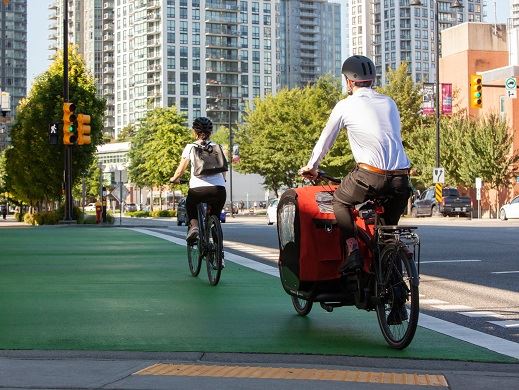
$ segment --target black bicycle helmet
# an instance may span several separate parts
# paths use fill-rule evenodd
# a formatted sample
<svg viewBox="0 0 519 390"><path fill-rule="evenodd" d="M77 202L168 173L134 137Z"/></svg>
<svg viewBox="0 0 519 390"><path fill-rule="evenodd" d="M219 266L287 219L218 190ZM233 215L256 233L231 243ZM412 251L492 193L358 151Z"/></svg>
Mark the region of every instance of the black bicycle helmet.
<svg viewBox="0 0 519 390"><path fill-rule="evenodd" d="M197 117L193 122L192 129L197 133L211 133L213 129L213 125L210 119L209 119L205 117Z"/></svg>
<svg viewBox="0 0 519 390"><path fill-rule="evenodd" d="M359 55L355 55L350 57L345 60L342 66L342 72L345 76L348 79L355 82L370 81L374 81L376 77L376 73L375 66L371 59L367 57Z"/></svg>

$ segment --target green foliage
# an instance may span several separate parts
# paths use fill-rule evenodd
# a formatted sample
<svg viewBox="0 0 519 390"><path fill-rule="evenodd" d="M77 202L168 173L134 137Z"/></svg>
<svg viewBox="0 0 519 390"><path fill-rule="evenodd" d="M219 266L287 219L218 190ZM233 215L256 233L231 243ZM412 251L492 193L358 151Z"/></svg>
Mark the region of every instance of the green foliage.
<svg viewBox="0 0 519 390"><path fill-rule="evenodd" d="M137 131L136 126L133 124L129 124L124 127L123 127L118 135L117 142L124 142L131 141L135 135Z"/></svg>
<svg viewBox="0 0 519 390"><path fill-rule="evenodd" d="M127 212L126 214L127 216L139 218L144 217L148 217L150 216L150 212L149 211L137 210L139 211Z"/></svg>
<svg viewBox="0 0 519 390"><path fill-rule="evenodd" d="M333 107L341 97L341 87L339 81L328 75L318 80L317 84L300 89L283 89L274 96L268 96L263 99L254 99L254 110L247 108L245 113L246 120L235 135L235 142L240 145L240 162L234 166L239 171L243 173L254 173L263 175L265 187L277 192L282 186L293 187L298 179L297 170L307 163L312 149L324 126ZM344 134L336 143L332 151L323 163L323 167L332 169L334 174L336 170L344 170L352 156L346 151L346 138Z"/></svg>
<svg viewBox="0 0 519 390"><path fill-rule="evenodd" d="M129 173L132 181L139 186L156 187L167 184L180 161L181 154L186 144L192 140L190 131L185 125L186 119L182 114L177 112L176 107L168 107L166 108L157 108L148 112L146 116L139 123L139 128L132 141L132 146L129 153L130 164Z"/></svg>
<svg viewBox="0 0 519 390"><path fill-rule="evenodd" d="M450 118L446 117L442 118L440 130L440 164L445 170L446 174L445 179L447 185L461 185L469 187L474 185L475 178L479 177L493 188L497 188L508 185L514 174L514 167L519 161L519 155L517 151L512 153L512 138L509 133L506 123L500 120L497 116L492 114L487 117L477 120L471 119L460 113ZM423 188L432 185L432 173L436 163L436 124L422 124L413 133L410 139L412 147L407 150L416 172L413 178L416 187Z"/></svg>
<svg viewBox="0 0 519 390"><path fill-rule="evenodd" d="M176 215L176 211L174 210L154 210L150 212L150 216L154 218L163 217L175 217Z"/></svg>
<svg viewBox="0 0 519 390"><path fill-rule="evenodd" d="M27 98L21 101L17 109L17 116L11 132L12 146L6 153L7 161L6 166L9 190L18 199L30 204L42 201L60 200L62 194L64 153L61 135L59 139L59 145L49 145L48 136L48 127L51 122L61 122L63 102L63 53L60 52L46 72L37 77ZM105 102L97 97L94 79L88 72L82 59L73 47L69 51L69 81L70 101L77 105L76 113L85 113L91 115L92 144L72 148L72 179L73 185L90 165L96 151L96 147L101 141Z"/></svg>
<svg viewBox="0 0 519 390"><path fill-rule="evenodd" d="M420 84L415 84L409 71L407 63L403 62L396 70L388 69L387 77L389 82L381 87L377 88L378 92L382 93L391 97L395 102L400 112L403 142L406 147L412 145L409 141L410 136L420 125L422 118L419 114L422 103L422 88Z"/></svg>

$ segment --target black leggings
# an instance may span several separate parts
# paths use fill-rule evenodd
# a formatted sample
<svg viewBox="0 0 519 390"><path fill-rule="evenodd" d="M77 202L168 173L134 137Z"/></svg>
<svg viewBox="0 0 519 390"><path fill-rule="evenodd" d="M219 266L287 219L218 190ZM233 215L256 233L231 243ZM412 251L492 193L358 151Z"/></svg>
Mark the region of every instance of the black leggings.
<svg viewBox="0 0 519 390"><path fill-rule="evenodd" d="M351 208L358 204L363 203L378 196L388 196L388 201L385 206L384 211L383 218L386 225L397 225L407 205L407 201L411 193L409 182L409 177L406 175L388 175L369 172L357 167L345 177L337 189L334 194L334 198L332 203L337 222L346 240L354 236L354 229Z"/></svg>
<svg viewBox="0 0 519 390"><path fill-rule="evenodd" d="M190 188L186 199L186 209L189 220L198 219L197 205L200 203L207 203L211 209L211 214L219 217L225 203L226 197L226 189L222 186L206 186L202 187Z"/></svg>

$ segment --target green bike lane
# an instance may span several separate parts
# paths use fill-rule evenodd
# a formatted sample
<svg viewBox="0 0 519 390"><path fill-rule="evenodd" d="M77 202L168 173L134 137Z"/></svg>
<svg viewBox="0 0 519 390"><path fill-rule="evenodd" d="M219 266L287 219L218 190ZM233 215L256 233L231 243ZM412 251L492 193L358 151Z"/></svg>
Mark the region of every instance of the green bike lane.
<svg viewBox="0 0 519 390"><path fill-rule="evenodd" d="M17 229L7 228L1 230L0 275L0 350L37 350L174 352L294 354L468 361L488 363L518 363L516 359L420 326L411 345L401 352L388 347L379 329L375 313L348 307L328 313L316 306L306 318L297 315L278 278L227 260L220 284L215 287L210 287L203 267L199 278L193 278L188 271L185 247L129 229L90 227L41 227Z"/></svg>

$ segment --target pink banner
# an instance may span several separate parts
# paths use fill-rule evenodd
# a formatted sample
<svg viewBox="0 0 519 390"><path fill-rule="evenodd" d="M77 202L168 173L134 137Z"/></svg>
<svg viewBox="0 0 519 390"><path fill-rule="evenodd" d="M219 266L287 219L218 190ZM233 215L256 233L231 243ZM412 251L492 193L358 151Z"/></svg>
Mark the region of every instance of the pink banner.
<svg viewBox="0 0 519 390"><path fill-rule="evenodd" d="M445 84L441 83L442 91L442 114L452 114L452 84Z"/></svg>

